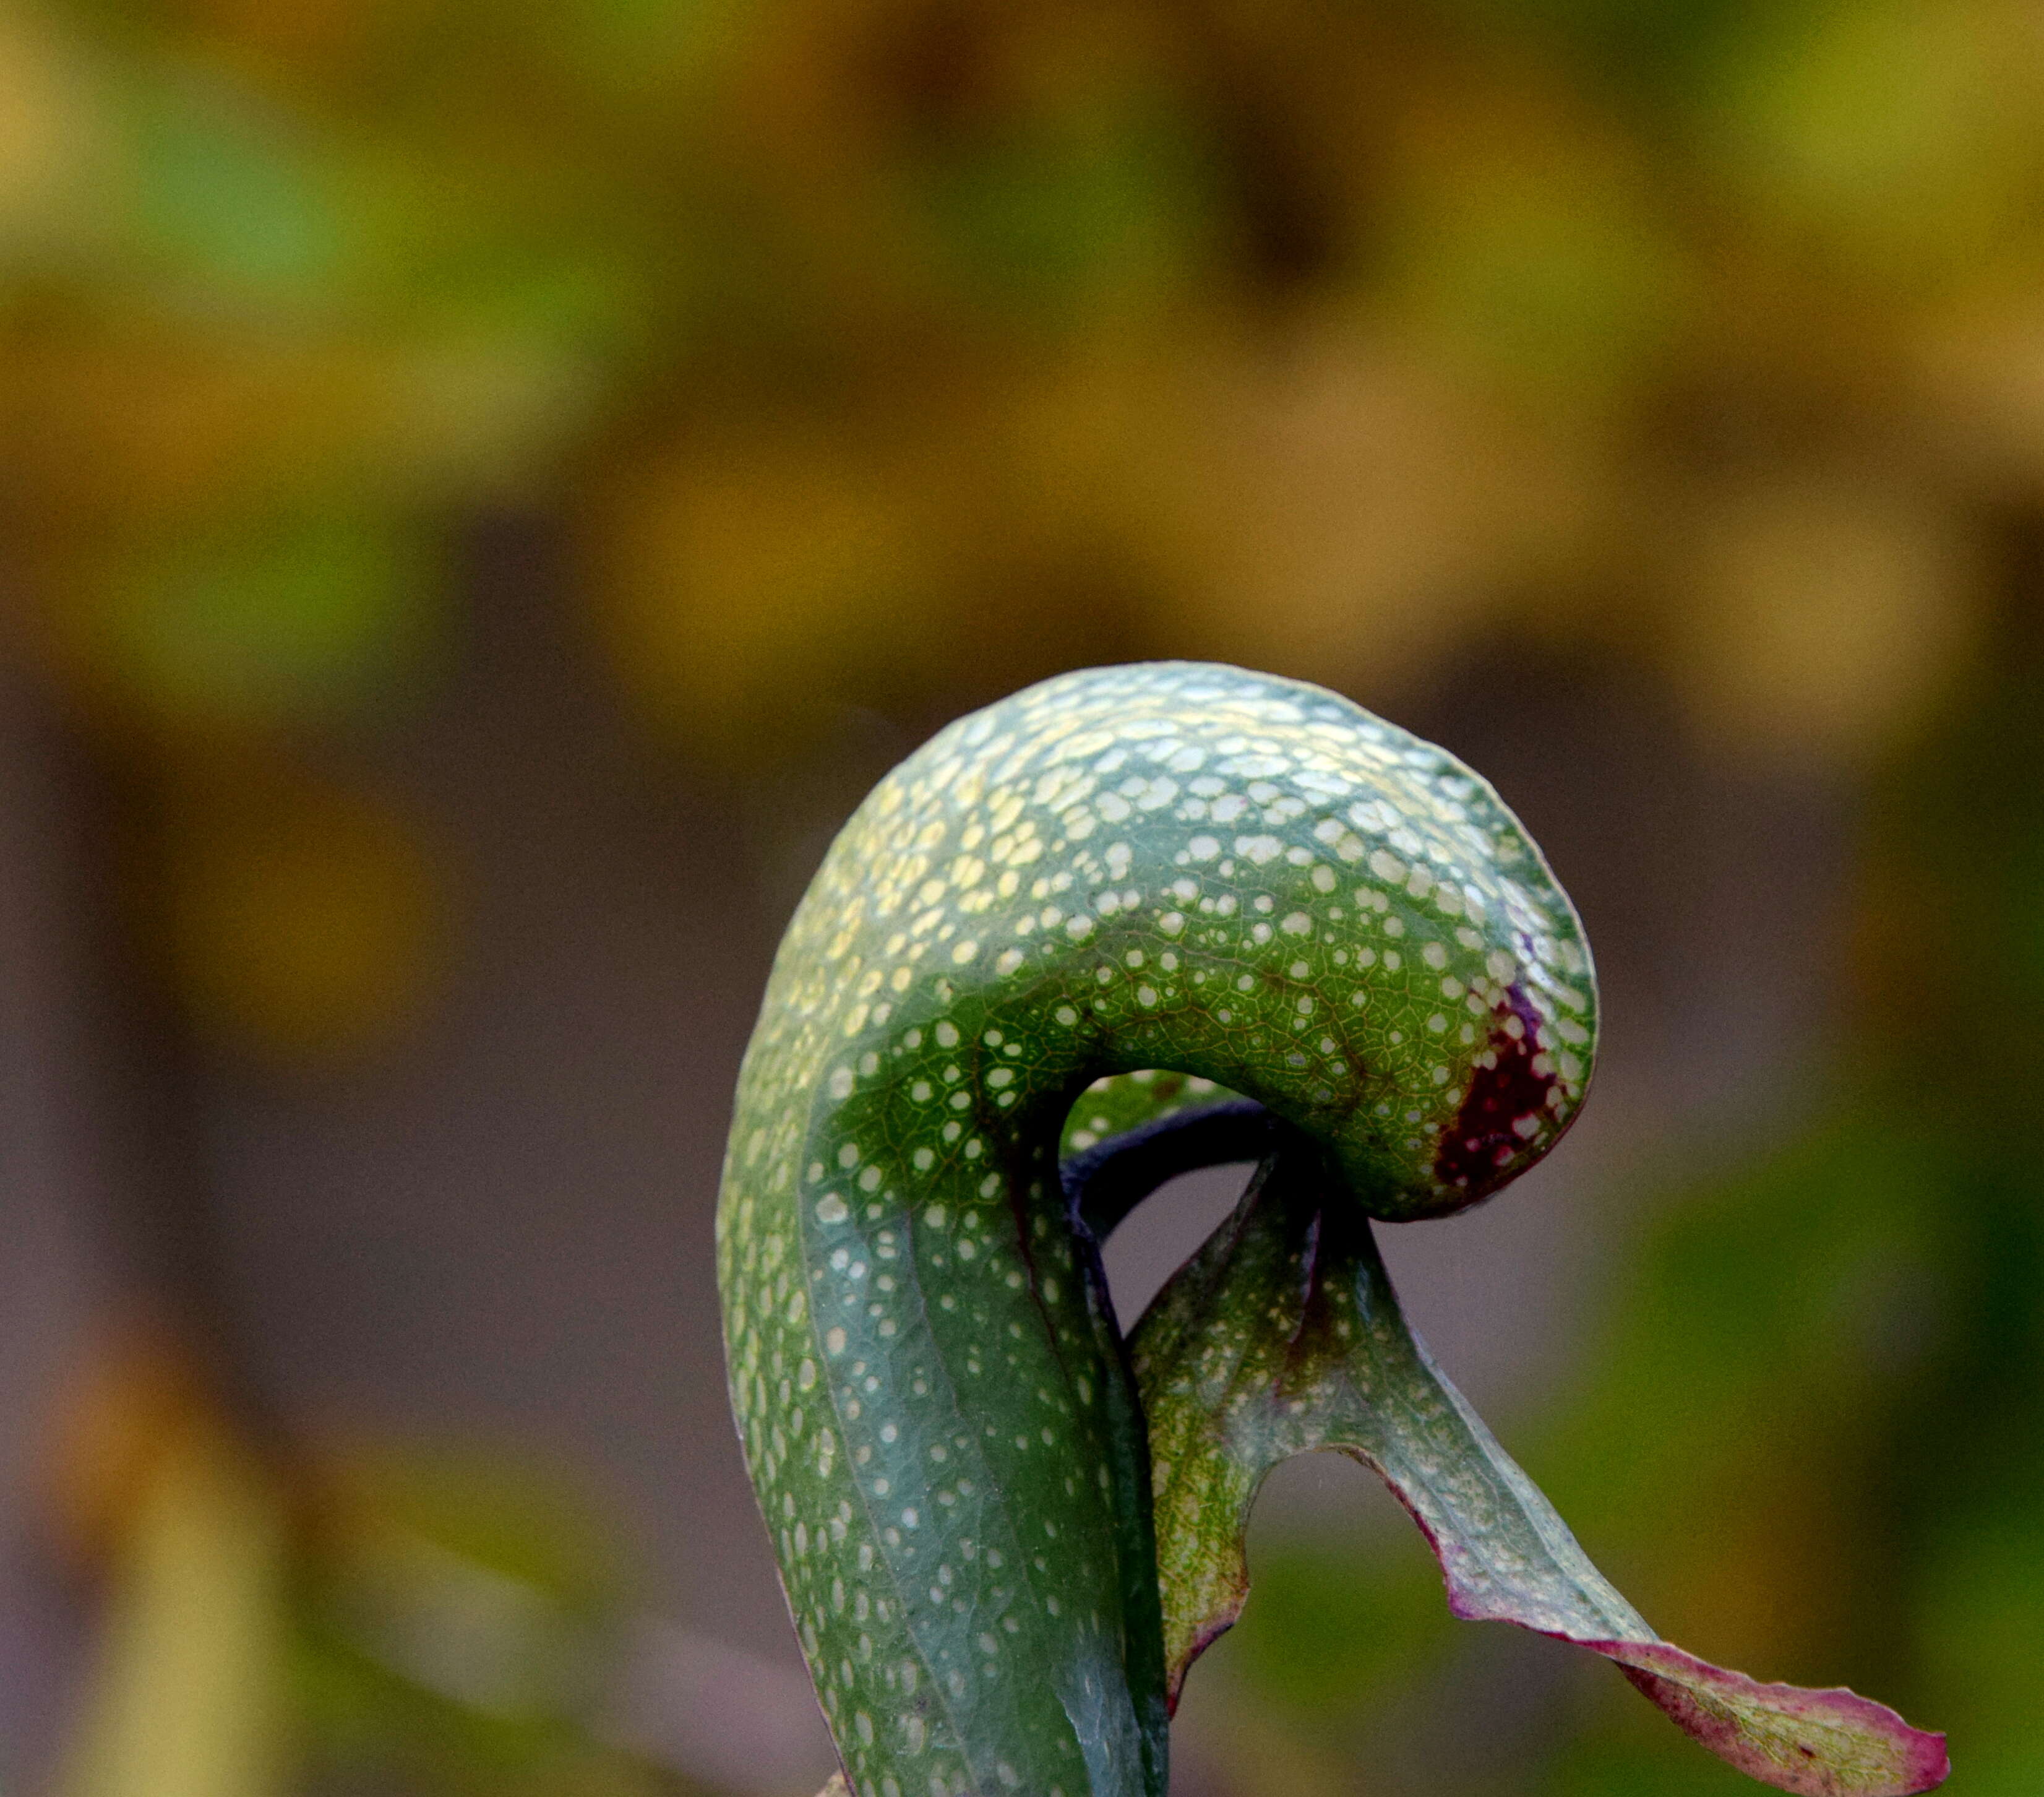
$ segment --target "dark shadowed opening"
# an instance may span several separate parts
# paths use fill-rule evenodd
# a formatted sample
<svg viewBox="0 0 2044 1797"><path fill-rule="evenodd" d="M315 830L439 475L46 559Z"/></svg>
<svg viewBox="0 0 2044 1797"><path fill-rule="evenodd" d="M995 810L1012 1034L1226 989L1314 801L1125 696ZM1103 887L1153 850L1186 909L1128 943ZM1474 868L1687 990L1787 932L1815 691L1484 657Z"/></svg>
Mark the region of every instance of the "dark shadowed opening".
<svg viewBox="0 0 2044 1797"><path fill-rule="evenodd" d="M1120 1209L1141 1181L1170 1170L1144 1156L1132 1160L1126 1154L1112 1157L1120 1172L1113 1178L1088 1172L1086 1212L1092 1227L1104 1237L1102 1257L1117 1320L1124 1333L1131 1331L1158 1291L1233 1210L1254 1170L1254 1149L1232 1126L1225 1142L1226 1158L1200 1165L1203 1156L1223 1150L1223 1142L1201 1132L1172 1134L1178 1145L1165 1158L1188 1170L1172 1174L1123 1214ZM1108 1141L1130 1141L1155 1133L1155 1122L1128 1126L1119 1114L1111 1131L1096 1095L1089 1091L1074 1101L1065 1138L1081 1167L1096 1167ZM1212 1097L1195 1099L1176 1115L1187 1117L1197 1110L1217 1118L1216 1105L1235 1112L1254 1108L1220 1090L1208 1087ZM1110 1187L1120 1191L1118 1198L1105 1199Z"/></svg>
<svg viewBox="0 0 2044 1797"><path fill-rule="evenodd" d="M1137 1206L1108 1237L1101 1254L1117 1319L1124 1333L1132 1329L1158 1291L1235 1208L1255 1168L1253 1163L1235 1163L1200 1168L1169 1180Z"/></svg>

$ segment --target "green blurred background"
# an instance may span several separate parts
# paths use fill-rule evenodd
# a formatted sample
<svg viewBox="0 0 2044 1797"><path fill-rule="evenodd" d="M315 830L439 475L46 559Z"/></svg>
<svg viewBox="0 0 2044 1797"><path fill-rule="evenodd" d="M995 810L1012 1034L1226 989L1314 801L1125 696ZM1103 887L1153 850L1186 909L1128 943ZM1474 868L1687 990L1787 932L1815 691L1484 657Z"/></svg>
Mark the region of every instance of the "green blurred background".
<svg viewBox="0 0 2044 1797"><path fill-rule="evenodd" d="M1393 1268L1434 1345L1617 1580L1671 1637L1762 1676L1854 1684L1951 1734L1958 1797L2044 1791L2044 14L2031 0L0 0L0 1788L63 1797L808 1797L829 1764L724 1414L709 1230L728 1096L774 938L831 832L877 775L947 718L1061 668L1136 656L1215 656L1321 680L1449 745L1497 779L1577 894L1604 968L1610 1021L1597 1101L1550 1167L1472 1218L1387 1233ZM1281 1474L1257 1524L1249 1617L1194 1675L1177 1734L1183 1797L1728 1797L1745 1787L1596 1666L1537 1639L1449 1623L1420 1542L1358 1474L1317 1463ZM1117 1244L1117 1294L1135 1303L1228 1194L1213 1176Z"/></svg>

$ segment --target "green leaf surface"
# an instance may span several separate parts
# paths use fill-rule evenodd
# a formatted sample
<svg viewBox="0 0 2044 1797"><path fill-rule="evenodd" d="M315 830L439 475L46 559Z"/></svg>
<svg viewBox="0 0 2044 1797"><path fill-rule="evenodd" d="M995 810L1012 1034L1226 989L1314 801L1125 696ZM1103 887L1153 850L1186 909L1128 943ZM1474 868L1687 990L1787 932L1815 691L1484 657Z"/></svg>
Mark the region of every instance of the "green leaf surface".
<svg viewBox="0 0 2044 1797"><path fill-rule="evenodd" d="M1293 1139L1270 1154L1235 1214L1162 1292L1133 1334L1131 1349L1148 1425L1171 1700L1174 1707L1191 1661L1239 1616L1249 1589L1244 1540L1254 1491L1272 1468L1296 1453L1325 1449L1344 1452L1377 1472L1419 1524L1441 1564L1452 1613L1466 1619L1506 1621L1602 1653L1690 1735L1743 1772L1779 1788L1815 1797L1904 1797L1940 1784L1949 1771L1942 1737L1912 1730L1891 1710L1853 1693L1768 1684L1712 1666L1661 1640L1592 1564L1558 1516L1438 1368L1405 1322L1364 1216L1310 1142Z"/></svg>

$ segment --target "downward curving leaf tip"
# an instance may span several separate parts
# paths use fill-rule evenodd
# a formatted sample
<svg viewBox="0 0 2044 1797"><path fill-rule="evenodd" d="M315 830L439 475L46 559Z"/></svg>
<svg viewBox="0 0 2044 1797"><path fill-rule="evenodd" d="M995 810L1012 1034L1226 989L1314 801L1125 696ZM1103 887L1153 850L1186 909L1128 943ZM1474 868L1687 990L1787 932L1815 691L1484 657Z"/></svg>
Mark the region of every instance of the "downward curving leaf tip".
<svg viewBox="0 0 2044 1797"><path fill-rule="evenodd" d="M1742 1673L1714 1667L1666 1642L1634 1643L1584 1641L1580 1644L1614 1660L1630 1680L1689 1734L1728 1763L1760 1781L1805 1797L1911 1797L1942 1784L1950 1772L1944 1734L1914 1729L1892 1710L1845 1688L1815 1690L1756 1681Z"/></svg>
<svg viewBox="0 0 2044 1797"><path fill-rule="evenodd" d="M1750 1777L1806 1797L1909 1797L1941 1784L1949 1772L1942 1736L1915 1730L1891 1710L1850 1691L1769 1684L1714 1666L1661 1639L1593 1566L1558 1514L1482 1423L1407 1325L1370 1231L1312 1145L1276 1129L1257 1177L1235 1214L1165 1289L1139 1325L1132 1345L1151 1436L1167 1653L1174 1703L1192 1661L1239 1615L1250 1590L1244 1545L1254 1493L1272 1467L1301 1452L1340 1450L1377 1472L1420 1526L1441 1567L1450 1612L1465 1620L1504 1621L1604 1655L1692 1737Z"/></svg>

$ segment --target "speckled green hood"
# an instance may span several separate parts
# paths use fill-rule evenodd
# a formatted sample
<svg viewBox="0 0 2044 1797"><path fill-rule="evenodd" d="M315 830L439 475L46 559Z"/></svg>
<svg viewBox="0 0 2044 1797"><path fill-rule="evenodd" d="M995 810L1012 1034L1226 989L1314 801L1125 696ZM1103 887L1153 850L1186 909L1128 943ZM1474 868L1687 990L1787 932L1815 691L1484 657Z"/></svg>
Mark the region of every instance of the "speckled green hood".
<svg viewBox="0 0 2044 1797"><path fill-rule="evenodd" d="M852 1785L862 1797L1160 1797L1166 1787L1167 1699L1196 1645L1226 1622L1246 1507L1271 1453L1327 1445L1385 1460L1355 1430L1355 1391L1377 1376L1335 1345L1304 1373L1256 1331L1273 1310L1254 1281L1293 1253L1260 1223L1237 1238L1281 1245L1208 1266L1178 1311L1229 1349L1144 1391L1181 1459L1205 1453L1227 1505L1154 1509L1146 1412L1105 1290L1094 1237L1112 1222L1060 1183L1060 1141L1109 1156L1166 1114L1220 1104L1283 1134L1295 1172L1336 1213L1342 1265L1367 1309L1404 1328L1388 1294L1373 1299L1367 1222L1439 1216L1491 1194L1548 1150L1581 1103L1595 1044L1595 982L1576 915L1541 857L1489 785L1448 754L1311 685L1210 665L1164 664L1087 671L1047 682L951 725L881 782L835 842L783 941L741 1077L718 1220L731 1391L749 1468L776 1543L791 1614ZM1268 1361L1314 1397L1237 1441L1177 1402L1205 1377L1221 1391ZM1515 1619L1603 1610L1512 1587L1486 1613ZM1476 1468L1466 1488L1518 1504L1519 1483ZM1167 1594L1158 1587L1158 1518L1183 1535L1166 1545ZM1384 1362L1436 1378L1422 1353ZM1454 1451L1488 1454L1481 1426ZM1192 1078L1110 1079L1158 1068ZM1413 1414L1440 1410L1429 1385Z"/></svg>

